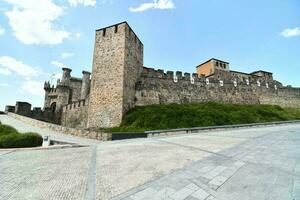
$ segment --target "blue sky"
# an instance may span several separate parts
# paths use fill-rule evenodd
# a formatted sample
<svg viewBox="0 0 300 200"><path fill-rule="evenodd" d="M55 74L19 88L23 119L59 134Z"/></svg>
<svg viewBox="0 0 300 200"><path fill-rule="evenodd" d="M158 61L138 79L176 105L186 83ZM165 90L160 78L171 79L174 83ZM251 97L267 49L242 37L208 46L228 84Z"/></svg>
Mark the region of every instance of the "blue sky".
<svg viewBox="0 0 300 200"><path fill-rule="evenodd" d="M261 69L274 72L274 78L287 85L300 86L300 0L253 0L249 1L223 0L97 0L0 0L0 111L6 105L22 100L30 102L35 106L43 106L44 95L42 87L45 80L52 80L52 72L57 78L61 72L61 67L67 66L73 69L72 75L80 77L82 69L91 71L94 37L96 29L123 21L127 21L131 26L144 44L144 65L148 67L159 68L167 70L178 70L191 73L195 71L195 66L212 57L221 59L230 62L232 70L250 72Z"/></svg>

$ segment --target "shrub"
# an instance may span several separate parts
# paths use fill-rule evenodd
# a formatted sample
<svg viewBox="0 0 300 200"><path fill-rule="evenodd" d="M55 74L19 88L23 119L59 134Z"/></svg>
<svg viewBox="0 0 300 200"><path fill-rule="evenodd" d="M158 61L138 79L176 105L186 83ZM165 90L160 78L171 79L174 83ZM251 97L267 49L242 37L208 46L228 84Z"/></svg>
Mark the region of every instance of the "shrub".
<svg viewBox="0 0 300 200"><path fill-rule="evenodd" d="M14 128L10 126L6 125L4 125L0 124L0 137L7 135L14 134L14 133L18 133L18 131Z"/></svg>
<svg viewBox="0 0 300 200"><path fill-rule="evenodd" d="M11 134L2 136L1 138L0 136L0 148L15 148L30 147L34 147L41 146L43 141L42 137L38 134L34 133L26 133L22 134L18 133L13 133Z"/></svg>

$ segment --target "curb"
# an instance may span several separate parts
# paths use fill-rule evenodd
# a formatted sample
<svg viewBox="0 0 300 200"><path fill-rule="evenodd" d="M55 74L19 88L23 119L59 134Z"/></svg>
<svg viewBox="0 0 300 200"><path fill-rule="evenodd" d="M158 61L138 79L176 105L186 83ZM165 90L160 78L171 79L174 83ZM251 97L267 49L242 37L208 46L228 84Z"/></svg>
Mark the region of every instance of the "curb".
<svg viewBox="0 0 300 200"><path fill-rule="evenodd" d="M2 148L1 147L0 152L5 151L9 151L13 152L22 151L39 150L49 150L62 149L73 148L88 147L88 144L87 146L81 145L53 145L55 146L43 147L36 147L20 148Z"/></svg>
<svg viewBox="0 0 300 200"><path fill-rule="evenodd" d="M242 128L257 127L268 126L272 126L286 124L300 123L300 120L293 120L291 121L280 121L276 122L260 123L245 124L233 125L214 126L202 127L187 128L173 129L163 130L145 131L145 132L147 135L147 137L153 137L169 135L182 134L197 133L200 131L220 130L235 129Z"/></svg>

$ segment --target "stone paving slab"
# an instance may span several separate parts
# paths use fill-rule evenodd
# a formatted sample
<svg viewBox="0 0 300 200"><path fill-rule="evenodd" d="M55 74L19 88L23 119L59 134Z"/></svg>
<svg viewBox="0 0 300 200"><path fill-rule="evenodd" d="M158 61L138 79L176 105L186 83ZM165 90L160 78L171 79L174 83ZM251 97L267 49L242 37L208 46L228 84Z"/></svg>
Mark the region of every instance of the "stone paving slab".
<svg viewBox="0 0 300 200"><path fill-rule="evenodd" d="M109 199L118 194L124 193L128 190L151 180L154 180L159 177L190 164L195 161L210 156L210 153L200 151L191 149L179 148L173 145L159 142L152 140L139 139L137 140L132 140L106 143L98 147L97 154L97 183L96 181L97 189L97 199ZM177 182L178 187L182 186L181 182Z"/></svg>
<svg viewBox="0 0 300 200"><path fill-rule="evenodd" d="M271 200L275 199L286 200L293 200L300 199L300 170L299 166L300 162L300 139L299 141L300 132L299 125L291 127L293 131L272 130L272 132L264 135L261 134L257 137L253 137L249 140L233 147L219 152L201 160L195 162L184 168L167 175L154 181L150 182L140 187L146 188L154 193L165 188L174 189L171 191L177 191L173 194L170 194L161 199L183 199L187 200L192 199L214 200L212 199L227 200ZM140 192L136 187L133 193L129 191L117 197L113 200L130 198ZM144 199L152 199L152 196L144 196ZM176 183L183 183L179 188ZM179 140L171 139L172 142ZM178 144L182 147L182 142ZM198 192L194 192L198 188Z"/></svg>
<svg viewBox="0 0 300 200"><path fill-rule="evenodd" d="M86 188L86 180L88 167L88 163L90 158L90 152L89 148L76 148L72 149L36 151L20 151L0 156L0 200L17 200L50 199L83 199Z"/></svg>

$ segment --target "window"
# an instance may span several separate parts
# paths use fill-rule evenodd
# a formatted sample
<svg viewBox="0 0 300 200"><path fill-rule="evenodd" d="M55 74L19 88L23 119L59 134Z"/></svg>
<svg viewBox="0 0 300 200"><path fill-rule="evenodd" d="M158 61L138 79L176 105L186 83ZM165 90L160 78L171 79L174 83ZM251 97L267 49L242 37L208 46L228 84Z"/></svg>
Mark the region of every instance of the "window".
<svg viewBox="0 0 300 200"><path fill-rule="evenodd" d="M237 87L237 80L234 80L233 84L234 82L234 87Z"/></svg>
<svg viewBox="0 0 300 200"><path fill-rule="evenodd" d="M258 87L262 86L261 85L259 79L257 82Z"/></svg>
<svg viewBox="0 0 300 200"><path fill-rule="evenodd" d="M209 85L209 79L206 79L206 85Z"/></svg>
<svg viewBox="0 0 300 200"><path fill-rule="evenodd" d="M106 34L106 29L103 29L103 38Z"/></svg>
<svg viewBox="0 0 300 200"><path fill-rule="evenodd" d="M216 66L218 67L219 66L219 62L216 62Z"/></svg>
<svg viewBox="0 0 300 200"><path fill-rule="evenodd" d="M174 82L177 83L178 81L178 77L176 76L174 76Z"/></svg>
<svg viewBox="0 0 300 200"><path fill-rule="evenodd" d="M115 28L115 33L119 32L118 31L118 25L116 25Z"/></svg>
<svg viewBox="0 0 300 200"><path fill-rule="evenodd" d="M219 82L221 87L225 86L224 85L224 83L221 79Z"/></svg>
<svg viewBox="0 0 300 200"><path fill-rule="evenodd" d="M249 85L250 83L249 79L246 79L246 84Z"/></svg>
<svg viewBox="0 0 300 200"><path fill-rule="evenodd" d="M194 84L195 82L195 80L192 76L191 78L190 81L191 79L191 84Z"/></svg>

